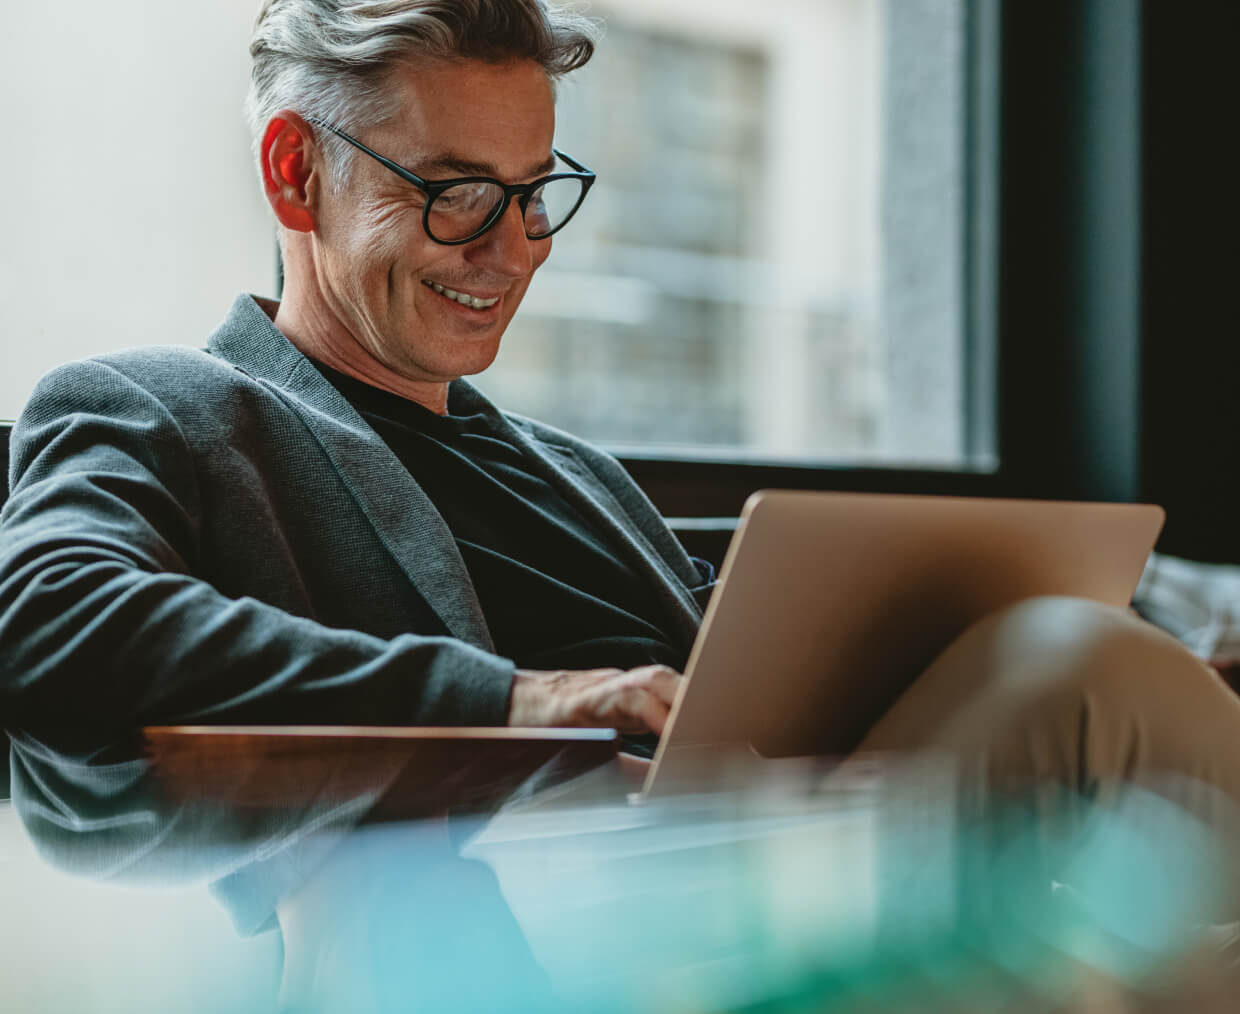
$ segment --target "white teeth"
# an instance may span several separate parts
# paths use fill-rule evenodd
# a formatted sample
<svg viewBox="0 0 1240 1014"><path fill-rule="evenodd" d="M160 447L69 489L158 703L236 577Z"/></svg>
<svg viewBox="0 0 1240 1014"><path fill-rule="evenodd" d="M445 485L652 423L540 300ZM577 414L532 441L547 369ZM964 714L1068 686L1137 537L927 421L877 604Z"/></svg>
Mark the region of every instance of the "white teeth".
<svg viewBox="0 0 1240 1014"><path fill-rule="evenodd" d="M498 298L484 299L455 291L433 281L428 281L427 284L435 291L462 304L479 310L488 308L498 303Z"/></svg>

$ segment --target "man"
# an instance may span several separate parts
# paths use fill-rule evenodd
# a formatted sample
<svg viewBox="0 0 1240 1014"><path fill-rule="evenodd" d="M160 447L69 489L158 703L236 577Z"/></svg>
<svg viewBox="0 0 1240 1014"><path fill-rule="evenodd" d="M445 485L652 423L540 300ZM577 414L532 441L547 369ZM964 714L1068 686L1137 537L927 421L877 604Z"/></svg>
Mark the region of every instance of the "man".
<svg viewBox="0 0 1240 1014"><path fill-rule="evenodd" d="M20 724L87 724L95 735L157 721L352 722L435 724L607 725L635 731L661 730L700 613L692 591L705 580L624 473L599 451L544 426L503 416L458 377L483 370L495 356L505 327L593 176L554 152L554 76L587 60L593 45L581 20L545 13L538 3L320 4L275 0L264 7L255 33L253 110L263 184L280 229L287 283L280 306L242 297L203 353L164 348L93 360L52 373L35 393L13 440L13 489L5 523L5 686L22 685L12 713ZM431 180L474 178L454 188L421 188L366 147Z"/></svg>
<svg viewBox="0 0 1240 1014"><path fill-rule="evenodd" d="M593 174L554 146L554 79L588 60L593 45L584 23L532 0L407 0L391 3L268 0L256 24L251 115L263 186L280 229L286 280L282 303L240 297L203 352L170 346L101 356L54 370L38 387L13 434L11 490L0 532L0 693L8 725L101 744L153 723L496 725L598 725L654 734L662 731L710 583L617 463L594 447L532 420L502 414L463 378L489 365L533 275L585 196ZM866 739L866 748L947 750L990 780L1048 778L1079 786L1156 769L1184 773L1240 796L1240 762L1233 748L1240 703L1171 640L1111 610L1064 603L1034 603L980 625L929 670Z"/></svg>

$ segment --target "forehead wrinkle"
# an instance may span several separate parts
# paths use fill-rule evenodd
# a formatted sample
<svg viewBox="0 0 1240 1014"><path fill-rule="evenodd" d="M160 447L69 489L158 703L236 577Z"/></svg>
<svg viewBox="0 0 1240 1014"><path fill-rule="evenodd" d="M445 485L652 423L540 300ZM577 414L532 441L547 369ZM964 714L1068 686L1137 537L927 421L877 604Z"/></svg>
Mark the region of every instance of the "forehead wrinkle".
<svg viewBox="0 0 1240 1014"><path fill-rule="evenodd" d="M484 176L498 179L502 178L495 163L471 159L451 151L445 151L432 156L422 156L408 162L400 162L401 165L428 179L443 178L450 176ZM546 158L523 173L517 174L520 179L535 178L548 173L555 167L556 157L550 153Z"/></svg>

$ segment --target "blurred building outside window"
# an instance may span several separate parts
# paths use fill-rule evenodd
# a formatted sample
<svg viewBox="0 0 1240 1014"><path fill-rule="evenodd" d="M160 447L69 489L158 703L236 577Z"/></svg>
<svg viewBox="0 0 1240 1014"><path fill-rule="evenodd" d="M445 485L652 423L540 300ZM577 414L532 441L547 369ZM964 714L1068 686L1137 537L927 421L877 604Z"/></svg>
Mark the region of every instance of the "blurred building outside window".
<svg viewBox="0 0 1240 1014"><path fill-rule="evenodd" d="M591 8L608 22L606 37L593 62L560 87L559 142L599 171L599 183L533 284L496 363L478 382L498 403L624 450L662 449L687 456L821 459L958 466L964 462L964 330L965 0L676 0L608 0Z"/></svg>

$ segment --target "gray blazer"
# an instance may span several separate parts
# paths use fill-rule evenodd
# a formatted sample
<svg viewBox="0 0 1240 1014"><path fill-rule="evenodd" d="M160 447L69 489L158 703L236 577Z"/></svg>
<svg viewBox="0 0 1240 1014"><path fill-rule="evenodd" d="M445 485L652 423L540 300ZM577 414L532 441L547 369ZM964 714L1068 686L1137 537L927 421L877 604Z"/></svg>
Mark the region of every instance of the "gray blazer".
<svg viewBox="0 0 1240 1014"><path fill-rule="evenodd" d="M380 438L274 325L255 299L242 295L202 352L182 347L144 348L70 363L43 378L13 431L9 499L0 515L0 711L6 724L31 728L78 728L102 735L164 721L273 723L504 724L514 665L497 655L468 574L442 517ZM702 578L655 510L614 459L580 440L539 423L499 412L467 382L457 380L454 394L473 412L489 412L534 468L606 534L648 585L687 652L701 618L691 590Z"/></svg>

